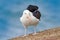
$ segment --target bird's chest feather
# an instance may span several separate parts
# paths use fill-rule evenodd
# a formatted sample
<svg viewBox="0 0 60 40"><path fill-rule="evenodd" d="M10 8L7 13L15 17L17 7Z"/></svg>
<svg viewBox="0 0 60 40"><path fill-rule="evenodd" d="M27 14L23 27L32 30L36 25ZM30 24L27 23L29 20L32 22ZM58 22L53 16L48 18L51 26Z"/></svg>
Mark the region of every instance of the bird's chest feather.
<svg viewBox="0 0 60 40"><path fill-rule="evenodd" d="M24 16L21 17L21 22L26 25L29 25L31 22L32 21L28 18L30 17Z"/></svg>
<svg viewBox="0 0 60 40"><path fill-rule="evenodd" d="M22 16L21 18L21 22L25 25L27 26L37 24L38 23L38 19L37 19L32 15L30 15L30 19L28 16Z"/></svg>

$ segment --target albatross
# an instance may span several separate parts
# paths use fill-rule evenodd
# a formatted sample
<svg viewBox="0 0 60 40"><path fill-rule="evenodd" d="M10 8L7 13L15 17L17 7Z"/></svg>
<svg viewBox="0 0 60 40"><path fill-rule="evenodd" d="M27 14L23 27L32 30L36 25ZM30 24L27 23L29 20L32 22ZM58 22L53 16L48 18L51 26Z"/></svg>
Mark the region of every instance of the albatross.
<svg viewBox="0 0 60 40"><path fill-rule="evenodd" d="M27 27L32 26L34 26L34 34L36 34L36 27L40 20L41 14L38 9L38 6L33 5L29 5L26 9L25 11L24 9L22 16L21 15L20 20L25 29L25 35L23 36L26 36Z"/></svg>

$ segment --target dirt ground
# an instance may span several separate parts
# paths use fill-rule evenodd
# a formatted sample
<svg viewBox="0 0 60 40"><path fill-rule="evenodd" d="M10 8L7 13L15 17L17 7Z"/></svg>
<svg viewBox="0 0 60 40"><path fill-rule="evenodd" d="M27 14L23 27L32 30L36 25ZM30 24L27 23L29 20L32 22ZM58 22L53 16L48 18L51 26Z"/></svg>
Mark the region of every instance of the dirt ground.
<svg viewBox="0 0 60 40"><path fill-rule="evenodd" d="M24 37L22 37L22 36L10 39L8 40L60 40L60 26L59 28L55 28L43 31L39 32L35 35L30 34Z"/></svg>

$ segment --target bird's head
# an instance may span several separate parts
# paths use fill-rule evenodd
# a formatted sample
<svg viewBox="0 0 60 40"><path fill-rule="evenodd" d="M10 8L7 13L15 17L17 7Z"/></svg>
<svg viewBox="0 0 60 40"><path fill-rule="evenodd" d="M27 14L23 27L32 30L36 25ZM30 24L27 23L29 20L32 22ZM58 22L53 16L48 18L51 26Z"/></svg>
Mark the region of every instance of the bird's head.
<svg viewBox="0 0 60 40"><path fill-rule="evenodd" d="M31 12L29 10L25 10L22 12L24 13L22 14L27 16L28 15L29 16Z"/></svg>

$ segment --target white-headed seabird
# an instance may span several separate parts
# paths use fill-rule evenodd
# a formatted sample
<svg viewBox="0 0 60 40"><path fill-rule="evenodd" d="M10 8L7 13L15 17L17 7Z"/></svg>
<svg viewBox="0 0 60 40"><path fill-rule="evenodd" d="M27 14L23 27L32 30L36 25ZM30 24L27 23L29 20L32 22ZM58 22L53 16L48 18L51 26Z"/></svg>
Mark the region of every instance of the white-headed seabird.
<svg viewBox="0 0 60 40"><path fill-rule="evenodd" d="M34 34L36 34L36 27L40 20L41 14L38 10L38 7L34 5L29 5L26 10L23 11L23 14L21 18L20 16L20 20L23 25L25 29L25 34L24 36L26 36L26 31L27 29L26 28L29 26L35 26L34 29Z"/></svg>

